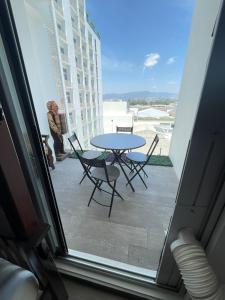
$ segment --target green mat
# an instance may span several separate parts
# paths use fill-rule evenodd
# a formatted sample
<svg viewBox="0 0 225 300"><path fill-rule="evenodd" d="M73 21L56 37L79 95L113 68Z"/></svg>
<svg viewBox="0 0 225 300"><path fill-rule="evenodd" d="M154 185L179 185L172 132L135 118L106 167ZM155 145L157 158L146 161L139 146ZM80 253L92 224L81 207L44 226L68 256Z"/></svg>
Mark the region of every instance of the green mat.
<svg viewBox="0 0 225 300"><path fill-rule="evenodd" d="M149 165L162 166L169 167L173 167L173 165L169 157L170 156L156 155L152 155L147 164ZM105 151L107 152L103 152L99 159L106 159L113 153ZM70 158L77 159L77 157L75 153L71 153L69 156ZM79 150L77 150L78 153L83 153Z"/></svg>
<svg viewBox="0 0 225 300"><path fill-rule="evenodd" d="M169 156L152 155L149 161L148 162L149 166L150 165L160 166L173 167L173 165L169 157Z"/></svg>

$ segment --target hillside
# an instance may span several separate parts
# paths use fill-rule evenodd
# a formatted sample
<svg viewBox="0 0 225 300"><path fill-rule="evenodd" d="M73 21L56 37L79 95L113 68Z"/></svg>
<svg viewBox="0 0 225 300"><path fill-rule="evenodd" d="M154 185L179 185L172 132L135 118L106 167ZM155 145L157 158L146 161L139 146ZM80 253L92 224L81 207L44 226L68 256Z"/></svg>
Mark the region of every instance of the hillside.
<svg viewBox="0 0 225 300"><path fill-rule="evenodd" d="M116 93L104 94L103 96L103 100L117 99L130 100L140 99L141 100L148 100L150 101L155 100L168 99L172 99L176 100L178 97L178 95L174 93L164 92L159 92L141 91L134 91L136 92L120 93Z"/></svg>

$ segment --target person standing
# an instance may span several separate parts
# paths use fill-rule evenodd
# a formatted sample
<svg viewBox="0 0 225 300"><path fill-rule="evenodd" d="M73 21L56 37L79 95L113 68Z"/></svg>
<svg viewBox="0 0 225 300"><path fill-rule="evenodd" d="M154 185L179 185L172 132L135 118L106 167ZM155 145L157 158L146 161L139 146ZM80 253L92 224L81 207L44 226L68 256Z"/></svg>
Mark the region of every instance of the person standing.
<svg viewBox="0 0 225 300"><path fill-rule="evenodd" d="M58 112L58 107L57 103L53 100L47 102L48 113L47 114L50 131L54 141L54 149L56 157L56 158L60 158L61 154L62 155L67 153L64 151L63 137L61 132L62 132L60 120Z"/></svg>

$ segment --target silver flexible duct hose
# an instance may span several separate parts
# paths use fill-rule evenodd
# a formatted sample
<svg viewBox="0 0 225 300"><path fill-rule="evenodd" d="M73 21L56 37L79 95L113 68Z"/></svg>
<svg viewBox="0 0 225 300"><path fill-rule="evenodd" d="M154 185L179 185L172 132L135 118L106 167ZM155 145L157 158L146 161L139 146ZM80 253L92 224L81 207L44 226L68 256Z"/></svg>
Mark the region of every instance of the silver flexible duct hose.
<svg viewBox="0 0 225 300"><path fill-rule="evenodd" d="M224 300L225 298L224 292L218 281L216 276L214 272L209 264L206 254L201 245L195 238L191 229L185 229L180 231L178 235L178 239L171 244L171 250L173 254L175 260L181 273L185 286L189 294L193 300Z"/></svg>

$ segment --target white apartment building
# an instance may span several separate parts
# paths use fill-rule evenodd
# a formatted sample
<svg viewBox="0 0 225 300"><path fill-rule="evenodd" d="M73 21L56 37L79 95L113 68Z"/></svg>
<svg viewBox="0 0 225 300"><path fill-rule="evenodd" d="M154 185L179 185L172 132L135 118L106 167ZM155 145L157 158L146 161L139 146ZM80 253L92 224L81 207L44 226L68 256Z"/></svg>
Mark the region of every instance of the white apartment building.
<svg viewBox="0 0 225 300"><path fill-rule="evenodd" d="M99 35L95 30L93 23L89 21L86 11L85 0L52 0L52 6L54 29L57 44L59 65L61 70L60 74L62 79L58 89L62 96L61 98L62 106L64 106L67 117L68 128L69 132L76 131L80 138L83 145L87 148L92 137L102 132L102 95L101 62L101 49Z"/></svg>
<svg viewBox="0 0 225 300"><path fill-rule="evenodd" d="M65 113L68 128L68 132L64 137L65 143L68 137L74 130L78 135L81 143L84 148L88 148L90 139L94 136L103 132L102 107L102 80L101 57L101 47L99 35L96 31L94 26L87 15L85 0L45 0L41 1L23 0L20 1L12 0L12 5L18 30L19 37L29 79L30 85L41 133L50 135L47 118L47 110L46 103L50 100L54 100L58 103L61 113Z"/></svg>

